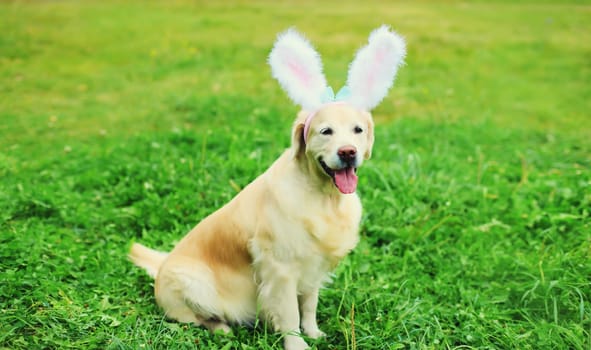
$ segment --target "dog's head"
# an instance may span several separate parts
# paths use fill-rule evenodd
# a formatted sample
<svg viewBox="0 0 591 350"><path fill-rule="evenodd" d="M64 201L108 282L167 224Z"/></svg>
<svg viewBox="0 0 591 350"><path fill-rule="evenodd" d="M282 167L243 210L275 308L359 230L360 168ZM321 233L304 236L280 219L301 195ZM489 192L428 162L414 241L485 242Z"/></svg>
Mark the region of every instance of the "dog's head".
<svg viewBox="0 0 591 350"><path fill-rule="evenodd" d="M355 192L357 185L357 168L361 166L364 160L368 159L371 155L374 139L372 118L368 112L362 111L347 104L337 103L327 105L317 111L311 120L308 129L304 125L309 116L309 112L300 112L293 129L292 146L294 154L300 161L305 162L308 170L322 180L332 181L341 193L347 194Z"/></svg>
<svg viewBox="0 0 591 350"><path fill-rule="evenodd" d="M309 168L324 179L331 179L342 194L355 192L357 181L356 170L364 160L370 157L373 144L373 124L370 111L384 98L392 85L398 68L403 62L406 52L404 40L385 25L371 32L368 44L359 50L350 66L346 86L335 96L333 91L326 83L319 54L301 34L291 29L279 35L269 59L273 74L293 101L302 107L293 129L293 146L295 156L301 159L304 154Z"/></svg>

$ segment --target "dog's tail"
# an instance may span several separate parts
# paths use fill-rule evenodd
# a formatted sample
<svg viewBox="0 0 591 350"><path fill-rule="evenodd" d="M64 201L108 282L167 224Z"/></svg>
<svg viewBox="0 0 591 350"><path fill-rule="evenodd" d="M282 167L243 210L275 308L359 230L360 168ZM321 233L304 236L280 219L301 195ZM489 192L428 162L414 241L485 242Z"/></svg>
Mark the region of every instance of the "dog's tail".
<svg viewBox="0 0 591 350"><path fill-rule="evenodd" d="M156 278L159 269L162 264L168 255L168 253L157 251L144 246L138 243L133 243L128 256L131 261L136 265L140 267L145 269L152 278Z"/></svg>

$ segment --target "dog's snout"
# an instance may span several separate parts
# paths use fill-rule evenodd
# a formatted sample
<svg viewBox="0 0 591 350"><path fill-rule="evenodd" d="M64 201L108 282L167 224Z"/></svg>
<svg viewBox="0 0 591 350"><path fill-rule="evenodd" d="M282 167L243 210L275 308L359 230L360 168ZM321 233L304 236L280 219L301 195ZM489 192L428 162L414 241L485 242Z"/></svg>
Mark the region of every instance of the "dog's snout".
<svg viewBox="0 0 591 350"><path fill-rule="evenodd" d="M355 160L357 151L355 147L351 146L343 146L338 149L337 153L339 157L342 161L349 162L353 160Z"/></svg>

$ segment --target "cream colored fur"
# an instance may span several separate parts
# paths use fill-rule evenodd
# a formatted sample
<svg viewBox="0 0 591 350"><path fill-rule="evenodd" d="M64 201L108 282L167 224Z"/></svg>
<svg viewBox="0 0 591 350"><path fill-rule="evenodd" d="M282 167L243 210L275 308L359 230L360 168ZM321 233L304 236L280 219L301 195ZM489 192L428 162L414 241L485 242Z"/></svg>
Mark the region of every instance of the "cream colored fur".
<svg viewBox="0 0 591 350"><path fill-rule="evenodd" d="M155 294L157 302L169 318L182 322L190 322L216 330L230 331L229 324L246 324L261 316L271 321L276 329L284 334L285 349L304 349L309 347L299 334L301 330L313 339L324 335L318 327L316 317L319 290L327 280L329 273L358 243L358 227L361 217L361 204L357 194L342 194L318 162L321 157L330 168L338 169L342 165L337 154L340 147L352 147L357 150L356 167L370 156L373 143L373 125L370 114L345 104L329 104L319 110L311 125L307 144L303 143L303 125L307 112L300 113L293 127L291 148L285 151L270 168L242 190L236 197L223 207L204 219L183 238L169 254L154 251L136 243L131 247L130 258L135 264L146 269L155 279ZM324 128L332 128L332 135L320 134Z"/></svg>

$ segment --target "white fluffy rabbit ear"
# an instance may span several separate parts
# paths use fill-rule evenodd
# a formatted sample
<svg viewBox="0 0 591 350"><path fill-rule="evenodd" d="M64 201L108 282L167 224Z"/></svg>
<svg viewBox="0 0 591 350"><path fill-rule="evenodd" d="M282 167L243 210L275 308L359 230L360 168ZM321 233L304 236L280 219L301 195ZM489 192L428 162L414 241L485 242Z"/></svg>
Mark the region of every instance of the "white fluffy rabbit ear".
<svg viewBox="0 0 591 350"><path fill-rule="evenodd" d="M322 103L321 98L327 86L325 78L322 71L322 63L319 55L307 39L295 30L291 28L279 35L269 56L268 61L271 67L273 77L277 79L283 88L288 94L292 101L301 106L305 110L311 111L319 107Z"/></svg>
<svg viewBox="0 0 591 350"><path fill-rule="evenodd" d="M347 83L351 91L351 95L348 100L353 105L364 110L369 111L379 104L386 95L392 86L399 67L404 63L404 59L406 55L406 47L404 39L393 31L392 32L388 26L384 25L379 28L374 30L369 37L368 44L360 49L357 53L349 68Z"/></svg>

